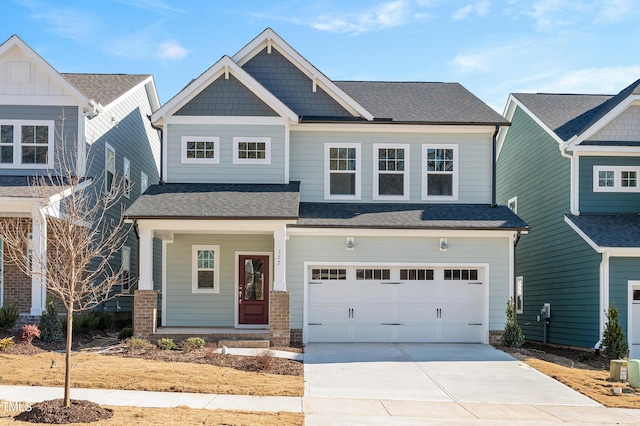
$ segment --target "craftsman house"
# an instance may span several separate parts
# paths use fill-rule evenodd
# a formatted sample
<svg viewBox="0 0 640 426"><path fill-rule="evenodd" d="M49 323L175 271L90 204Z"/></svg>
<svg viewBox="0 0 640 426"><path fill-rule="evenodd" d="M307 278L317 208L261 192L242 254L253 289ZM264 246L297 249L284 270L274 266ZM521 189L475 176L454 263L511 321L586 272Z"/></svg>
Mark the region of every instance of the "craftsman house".
<svg viewBox="0 0 640 426"><path fill-rule="evenodd" d="M528 226L506 207L494 205L493 148L497 131L510 123L457 83L332 81L269 28L234 55L224 56L151 115L152 124L162 129L161 184L151 186L124 214L140 233L140 277L135 299L134 332L139 335L187 334L260 338L279 344L294 342L487 342L504 330L506 303L513 294L513 245ZM156 260L153 256L153 238L162 239L162 280L152 277ZM154 307L160 298L160 328L156 328Z"/></svg>
<svg viewBox="0 0 640 426"><path fill-rule="evenodd" d="M620 321L628 339L632 357L640 357L640 198L640 79L615 95L551 94L515 93L510 95L504 114L513 126L501 129L498 141L498 201L507 204L532 227L533 233L522 237L516 249L517 304L519 321L527 338L558 344L599 348L606 321L605 312L613 302L620 312ZM541 313L545 304L549 306L547 322Z"/></svg>
<svg viewBox="0 0 640 426"><path fill-rule="evenodd" d="M60 214L59 203L69 188L52 184L50 193L43 197L36 197L30 187L35 176L42 176L49 172L56 175L63 160L72 165L78 175L86 176L85 185L97 185L106 192L116 179L123 178L128 188L120 204L107 212L108 220L118 221L122 213L149 185L158 182L160 154L159 133L152 128L147 116L159 106L153 78L149 75L100 74L60 74L15 34L0 46L0 217L27 217L31 219L32 250L38 253L33 259L46 259L47 216ZM37 322L46 302L46 286L40 276L28 277L8 260L7 251L15 248L4 246L0 237L0 305L16 303L21 314L20 322ZM113 267L129 269L129 279L113 290L122 295L105 306L109 311L131 310L131 285L137 279L137 239L132 229L119 256L113 260Z"/></svg>

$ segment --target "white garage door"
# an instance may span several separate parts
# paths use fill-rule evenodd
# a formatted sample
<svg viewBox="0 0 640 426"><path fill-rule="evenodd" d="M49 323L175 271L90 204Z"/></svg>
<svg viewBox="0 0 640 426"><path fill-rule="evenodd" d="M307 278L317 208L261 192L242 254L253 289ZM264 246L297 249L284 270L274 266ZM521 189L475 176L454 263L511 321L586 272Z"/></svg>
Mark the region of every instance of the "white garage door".
<svg viewBox="0 0 640 426"><path fill-rule="evenodd" d="M484 310L484 285L482 279L483 272L482 268L438 267L323 267L310 267L308 291L308 341L316 342L482 342Z"/></svg>

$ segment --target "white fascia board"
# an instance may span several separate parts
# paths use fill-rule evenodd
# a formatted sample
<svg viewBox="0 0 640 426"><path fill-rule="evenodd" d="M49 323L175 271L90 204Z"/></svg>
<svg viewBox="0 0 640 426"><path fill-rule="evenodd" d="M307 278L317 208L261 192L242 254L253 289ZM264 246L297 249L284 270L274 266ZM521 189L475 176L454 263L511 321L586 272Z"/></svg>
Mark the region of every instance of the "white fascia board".
<svg viewBox="0 0 640 426"><path fill-rule="evenodd" d="M587 140L594 135L612 121L629 107L633 104L638 104L640 101L640 96L636 95L632 95L621 102L582 133L573 137L568 143L568 149L572 149L577 145Z"/></svg>
<svg viewBox="0 0 640 426"><path fill-rule="evenodd" d="M574 153L581 156L604 156L629 157L627 156L636 157L640 155L640 147L636 146L619 146L617 147L607 146L577 145L572 148Z"/></svg>
<svg viewBox="0 0 640 426"><path fill-rule="evenodd" d="M231 73L243 84L264 102L276 112L292 121L297 122L299 117L295 113L239 66L227 56L223 56L222 58L175 96L168 102L152 114L151 121L156 124L161 117L166 117L172 115L218 78L223 77L227 73Z"/></svg>
<svg viewBox="0 0 640 426"><path fill-rule="evenodd" d="M582 239L597 252L599 253L603 253L608 250L604 250L600 247L590 238L579 228L566 216L564 216L564 220Z"/></svg>
<svg viewBox="0 0 640 426"><path fill-rule="evenodd" d="M291 236L340 236L383 237L440 237L495 238L508 238L516 234L518 231L510 230L457 230L445 229L441 230L429 229L394 229L360 228L343 228L297 227L287 227L287 234Z"/></svg>
<svg viewBox="0 0 640 426"><path fill-rule="evenodd" d="M351 113L372 121L374 116L361 105L348 95L320 71L295 50L289 44L270 28L268 28L260 34L234 55L232 59L241 67L267 46L274 47L286 58L308 77L324 90L337 102Z"/></svg>
<svg viewBox="0 0 640 426"><path fill-rule="evenodd" d="M49 203L54 203L70 195L75 192L82 190L89 186L93 183L93 178L89 178L84 180L74 187L70 186L64 189L64 190L49 197Z"/></svg>
<svg viewBox="0 0 640 426"><path fill-rule="evenodd" d="M0 95L0 104L5 105L25 105L29 106L33 105L50 106L59 106L63 107L67 106L84 108L85 104L80 103L76 97L68 95L53 96L43 95Z"/></svg>
<svg viewBox="0 0 640 426"><path fill-rule="evenodd" d="M286 125L290 121L285 117L275 117L253 116L181 116L171 115L173 116L168 116L164 122L167 124L180 124L184 125L197 124L220 125Z"/></svg>
<svg viewBox="0 0 640 426"><path fill-rule="evenodd" d="M404 133L411 133L466 134L479 133L486 134L490 136L495 132L495 126L465 125L428 125L389 123L381 123L377 124L369 123L297 123L290 126L291 132L300 131L305 131L318 132L327 131L350 132L381 132Z"/></svg>
<svg viewBox="0 0 640 426"><path fill-rule="evenodd" d="M32 207L34 203L40 204L40 200L35 198L21 197L0 197L0 217L7 217L15 215L17 216L21 216L20 213L26 213L30 214L33 209Z"/></svg>
<svg viewBox="0 0 640 426"><path fill-rule="evenodd" d="M640 257L640 247L601 247L602 252L609 252L611 257Z"/></svg>
<svg viewBox="0 0 640 426"><path fill-rule="evenodd" d="M506 105L504 110L503 115L509 122L511 122L515 113L516 108L517 104L515 99L512 94L510 94ZM496 161L499 157L510 126L501 126L499 130L496 142L497 146Z"/></svg>
<svg viewBox="0 0 640 426"><path fill-rule="evenodd" d="M121 102L126 99L137 91L142 87L145 87L147 84L152 83L155 96L157 102L157 93L155 93L155 85L153 85L153 80L151 76L150 76L144 80L133 87L108 104L103 106L100 112L106 112L115 107ZM149 96L149 92L145 89L150 105L151 105L152 100Z"/></svg>
<svg viewBox="0 0 640 426"><path fill-rule="evenodd" d="M68 92L74 97L79 105L87 106L91 106L91 100L83 94L57 71L36 52L21 39L17 35L13 35L4 43L0 47L0 57L2 56L14 47L16 47L23 51L29 58L31 60L43 69Z"/></svg>
<svg viewBox="0 0 640 426"><path fill-rule="evenodd" d="M288 224L295 223L295 220L245 220L237 219L221 220L197 219L193 218L183 219L138 219L132 218L137 222L140 229L151 229L155 231L170 231L176 233L262 233L266 234L281 230Z"/></svg>

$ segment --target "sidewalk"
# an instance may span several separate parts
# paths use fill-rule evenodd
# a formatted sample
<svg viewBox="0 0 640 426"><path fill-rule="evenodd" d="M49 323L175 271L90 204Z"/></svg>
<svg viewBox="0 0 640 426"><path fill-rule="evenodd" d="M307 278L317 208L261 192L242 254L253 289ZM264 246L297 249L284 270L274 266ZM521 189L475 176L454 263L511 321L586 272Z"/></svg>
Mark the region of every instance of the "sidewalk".
<svg viewBox="0 0 640 426"><path fill-rule="evenodd" d="M281 411L305 414L305 423L310 426L321 425L395 424L409 425L432 424L479 425L547 425L640 424L640 410L618 409L595 406L508 404L361 399L228 395L120 390L87 389L75 388L71 390L71 399L85 399L106 406L128 406L161 408L184 406L196 409L208 409L277 412ZM63 388L24 386L0 386L0 400L12 402L35 402L63 397Z"/></svg>

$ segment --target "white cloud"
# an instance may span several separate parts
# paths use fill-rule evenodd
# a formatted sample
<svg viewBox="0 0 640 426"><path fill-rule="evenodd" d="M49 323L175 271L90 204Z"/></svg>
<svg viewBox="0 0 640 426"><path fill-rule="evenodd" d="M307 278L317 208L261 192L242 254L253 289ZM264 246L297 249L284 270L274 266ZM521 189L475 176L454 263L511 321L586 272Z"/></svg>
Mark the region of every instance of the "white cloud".
<svg viewBox="0 0 640 426"><path fill-rule="evenodd" d="M457 10L453 15L453 20L462 20L468 17L473 14L480 16L485 16L489 12L490 6L490 1L485 0L474 3L471 3Z"/></svg>
<svg viewBox="0 0 640 426"><path fill-rule="evenodd" d="M622 21L630 17L630 15L634 12L634 8L636 0L604 0L601 8L598 12L598 17L603 21L609 23L613 23Z"/></svg>
<svg viewBox="0 0 640 426"><path fill-rule="evenodd" d="M357 34L370 31L399 26L406 22L412 15L409 8L409 2L402 0L395 1L381 4L375 7L371 11L349 15L342 17L335 14L327 14L321 15L317 21L307 24L315 29L328 32Z"/></svg>
<svg viewBox="0 0 640 426"><path fill-rule="evenodd" d="M188 55L189 51L183 47L178 43L174 41L168 41L160 44L160 50L157 56L162 59L179 61Z"/></svg>
<svg viewBox="0 0 640 426"><path fill-rule="evenodd" d="M185 13L185 11L174 7L161 0L115 0L116 2L128 5L139 9L151 11L167 15L173 13Z"/></svg>
<svg viewBox="0 0 640 426"><path fill-rule="evenodd" d="M76 41L83 41L96 32L99 27L99 19L84 8L77 8L65 7L32 0L15 0L16 3L30 10L32 19L42 22L44 26L48 31L58 35L58 36Z"/></svg>

